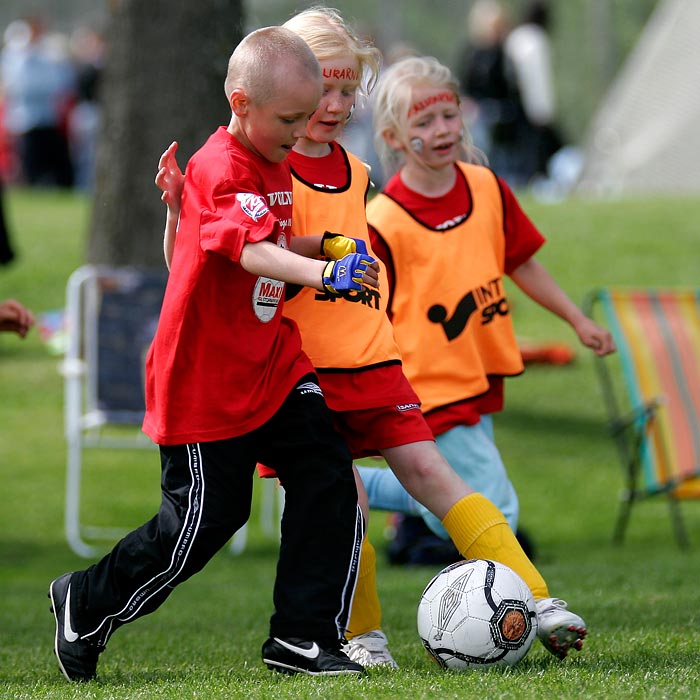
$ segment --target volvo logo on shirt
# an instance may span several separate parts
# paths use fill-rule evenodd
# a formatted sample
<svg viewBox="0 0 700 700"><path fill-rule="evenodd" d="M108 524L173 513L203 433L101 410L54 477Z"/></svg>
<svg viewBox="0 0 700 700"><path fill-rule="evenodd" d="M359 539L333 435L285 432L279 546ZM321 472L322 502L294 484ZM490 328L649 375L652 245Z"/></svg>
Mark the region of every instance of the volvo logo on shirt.
<svg viewBox="0 0 700 700"><path fill-rule="evenodd" d="M244 213L257 222L260 218L266 214L269 210L265 201L262 196L252 193L237 193L236 198L240 205Z"/></svg>
<svg viewBox="0 0 700 700"><path fill-rule="evenodd" d="M474 312L481 309L481 324L485 325L493 321L497 315L504 316L508 315L509 309L507 301L503 291L500 278L496 278L484 286L476 287L465 295L459 302L452 316L448 318L448 310L440 304L433 305L428 311L428 320L441 325L449 341L456 339L465 329L470 318Z"/></svg>
<svg viewBox="0 0 700 700"><path fill-rule="evenodd" d="M267 195L269 200L270 206L281 205L286 205L288 206L292 204L292 191L281 191L277 192L271 192Z"/></svg>

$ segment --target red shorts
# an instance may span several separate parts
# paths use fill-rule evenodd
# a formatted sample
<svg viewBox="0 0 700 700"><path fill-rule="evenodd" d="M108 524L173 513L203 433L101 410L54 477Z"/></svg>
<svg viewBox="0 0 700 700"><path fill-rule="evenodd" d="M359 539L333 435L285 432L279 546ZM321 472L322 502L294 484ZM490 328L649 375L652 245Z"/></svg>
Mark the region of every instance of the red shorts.
<svg viewBox="0 0 700 700"><path fill-rule="evenodd" d="M346 441L353 457L358 458L377 455L381 450L419 441L434 440L434 435L423 417L419 404L394 405L362 410L332 411L335 426ZM258 472L260 477L276 477L276 471L258 463Z"/></svg>
<svg viewBox="0 0 700 700"><path fill-rule="evenodd" d="M334 424L345 440L354 458L359 458L376 455L382 450L419 441L434 440L434 436L417 404L387 406L371 409L332 412Z"/></svg>

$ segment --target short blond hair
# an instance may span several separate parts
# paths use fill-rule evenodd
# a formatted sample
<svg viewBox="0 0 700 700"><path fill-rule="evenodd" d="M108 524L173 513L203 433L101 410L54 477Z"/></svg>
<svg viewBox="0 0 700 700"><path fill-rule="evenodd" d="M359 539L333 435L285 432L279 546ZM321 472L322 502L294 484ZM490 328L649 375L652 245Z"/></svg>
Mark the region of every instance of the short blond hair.
<svg viewBox="0 0 700 700"><path fill-rule="evenodd" d="M381 52L368 42L360 39L336 9L323 6L313 6L293 16L283 26L298 34L309 46L318 60L331 59L347 55L353 56L357 61L361 78L358 88L362 94L368 95L376 84L381 64Z"/></svg>
<svg viewBox="0 0 700 700"><path fill-rule="evenodd" d="M321 83L321 71L318 61L306 42L294 32L283 27L273 26L256 30L247 35L237 46L230 57L224 87L227 101L235 88L242 88L251 100L259 104L269 100L275 93L277 87L292 70L298 75Z"/></svg>
<svg viewBox="0 0 700 700"><path fill-rule="evenodd" d="M390 148L383 135L390 131L399 140L407 144L408 123L413 87L429 87L440 88L453 92L459 106L459 84L449 68L439 62L436 58L427 56L412 56L400 60L388 67L379 80L375 95L373 117L376 150L387 175L395 173L402 166L404 159L403 152ZM478 150L474 148L467 128L462 117L463 126L462 135L463 159L472 162L482 162L483 158Z"/></svg>

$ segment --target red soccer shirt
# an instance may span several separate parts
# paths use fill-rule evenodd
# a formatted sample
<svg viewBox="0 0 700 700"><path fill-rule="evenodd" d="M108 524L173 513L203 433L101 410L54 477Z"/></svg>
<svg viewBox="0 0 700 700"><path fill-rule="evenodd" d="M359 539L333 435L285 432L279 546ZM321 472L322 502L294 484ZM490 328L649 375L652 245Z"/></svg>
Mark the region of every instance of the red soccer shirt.
<svg viewBox="0 0 700 700"><path fill-rule="evenodd" d="M146 412L143 429L156 443L169 445L225 439L248 433L271 418L300 378L313 369L302 349L297 324L282 316L284 283L247 273L238 262L244 244L268 240L286 248L289 239L292 213L291 177L287 163L272 163L253 154L221 126L187 164L181 212L172 265L156 334L148 355L146 370Z"/></svg>

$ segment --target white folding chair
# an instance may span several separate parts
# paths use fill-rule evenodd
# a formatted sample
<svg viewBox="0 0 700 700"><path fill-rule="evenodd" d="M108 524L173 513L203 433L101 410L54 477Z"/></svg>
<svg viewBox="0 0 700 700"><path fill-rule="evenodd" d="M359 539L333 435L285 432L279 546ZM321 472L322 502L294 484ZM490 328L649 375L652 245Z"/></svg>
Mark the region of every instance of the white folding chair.
<svg viewBox="0 0 700 700"><path fill-rule="evenodd" d="M86 265L75 271L69 279L66 292L66 320L68 344L61 370L64 377L64 427L67 446L67 473L65 503L65 528L68 544L78 555L89 558L97 556L106 544L124 535L130 528L87 525L81 516L85 468L84 452L89 449L153 449L154 445L140 430L144 414L144 374L145 356L156 328L167 278L167 271L135 268ZM261 486L260 516L263 533L272 538L279 536L279 522L284 502L284 492L274 479L263 479ZM246 548L248 526L243 526L232 539L229 551L238 555ZM109 430L119 425L119 431Z"/></svg>
<svg viewBox="0 0 700 700"><path fill-rule="evenodd" d="M153 448L153 443L139 430L144 412L143 383L143 361L156 327L166 281L166 273L138 269L86 265L75 271L69 279L66 292L66 323L68 339L66 354L61 369L64 379L64 427L67 446L67 474L65 504L65 530L69 545L80 556L93 557L101 550L97 543L117 539L127 528L89 526L81 521L81 497L84 473L84 450L92 448ZM117 434L104 429L116 425L134 428Z"/></svg>

